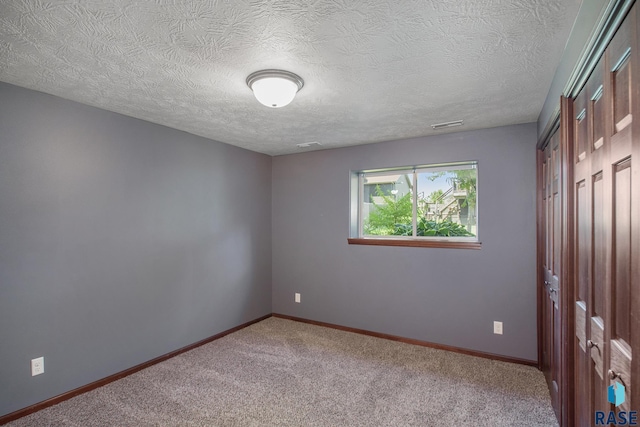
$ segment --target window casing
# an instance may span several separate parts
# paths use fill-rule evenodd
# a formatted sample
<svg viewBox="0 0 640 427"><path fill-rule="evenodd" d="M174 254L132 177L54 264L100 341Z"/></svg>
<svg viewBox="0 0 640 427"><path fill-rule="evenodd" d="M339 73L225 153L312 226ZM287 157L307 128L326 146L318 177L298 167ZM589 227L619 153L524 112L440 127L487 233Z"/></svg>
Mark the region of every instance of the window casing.
<svg viewBox="0 0 640 427"><path fill-rule="evenodd" d="M359 171L352 172L351 185L351 222L349 244L361 244L404 246L453 247L480 249L478 237L478 210L477 161Z"/></svg>

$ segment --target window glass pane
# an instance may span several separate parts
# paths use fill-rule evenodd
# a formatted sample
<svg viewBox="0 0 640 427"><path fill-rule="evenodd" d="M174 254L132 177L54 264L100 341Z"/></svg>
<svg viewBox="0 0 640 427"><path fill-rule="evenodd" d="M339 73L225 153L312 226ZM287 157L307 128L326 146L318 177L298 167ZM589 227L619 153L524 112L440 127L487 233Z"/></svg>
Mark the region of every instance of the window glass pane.
<svg viewBox="0 0 640 427"><path fill-rule="evenodd" d="M365 175L363 183L362 215L363 223L363 236L412 236L413 204L413 173L409 171L398 171L385 174Z"/></svg>
<svg viewBox="0 0 640 427"><path fill-rule="evenodd" d="M477 170L474 165L465 165L463 166L451 166L446 169L440 168L436 170L422 170L417 175L417 197L418 201L417 212L417 236L462 237L473 237L477 235L476 194Z"/></svg>

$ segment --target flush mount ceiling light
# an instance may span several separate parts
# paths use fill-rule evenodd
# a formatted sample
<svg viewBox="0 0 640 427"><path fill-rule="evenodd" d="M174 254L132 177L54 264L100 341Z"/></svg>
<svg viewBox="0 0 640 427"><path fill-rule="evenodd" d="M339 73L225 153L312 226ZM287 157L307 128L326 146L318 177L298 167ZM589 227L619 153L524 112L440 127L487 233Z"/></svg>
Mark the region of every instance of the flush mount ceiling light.
<svg viewBox="0 0 640 427"><path fill-rule="evenodd" d="M279 108L288 105L294 98L296 94L304 85L302 78L295 74L287 71L281 70L270 69L254 72L247 77L246 83L252 90L257 100L262 104L271 108Z"/></svg>

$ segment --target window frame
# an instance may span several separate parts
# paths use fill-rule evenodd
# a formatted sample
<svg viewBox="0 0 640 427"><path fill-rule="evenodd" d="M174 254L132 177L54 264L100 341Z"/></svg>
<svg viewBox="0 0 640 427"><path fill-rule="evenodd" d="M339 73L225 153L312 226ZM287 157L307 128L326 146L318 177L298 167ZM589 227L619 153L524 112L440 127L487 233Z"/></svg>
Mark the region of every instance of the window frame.
<svg viewBox="0 0 640 427"><path fill-rule="evenodd" d="M418 183L417 181L419 173L467 169L476 169L476 192L475 215L476 226L479 222L478 214L479 208L478 161L474 160L453 162L363 170L351 171L350 235L347 243L357 245L394 246L444 248L471 249L481 249L481 243L479 239L478 226L474 237L464 236L417 236ZM364 177L394 174L411 174L412 188L412 236L373 236L364 234Z"/></svg>

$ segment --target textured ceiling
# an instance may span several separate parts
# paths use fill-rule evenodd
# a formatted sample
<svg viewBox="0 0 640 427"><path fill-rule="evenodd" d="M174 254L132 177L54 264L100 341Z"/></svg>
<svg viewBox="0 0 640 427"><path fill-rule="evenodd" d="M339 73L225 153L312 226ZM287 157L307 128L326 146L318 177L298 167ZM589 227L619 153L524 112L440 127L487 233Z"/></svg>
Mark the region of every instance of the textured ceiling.
<svg viewBox="0 0 640 427"><path fill-rule="evenodd" d="M0 5L0 80L164 125L259 152L275 155L301 151L295 144L316 141L329 148L441 133L429 125L464 118L464 127L448 129L457 131L536 121L580 5L581 0L451 0L447 1L401 0L219 0L164 0L142 1L118 0L1 0ZM267 68L287 69L300 75L306 83L290 106L272 110L257 103L244 81L251 72Z"/></svg>

